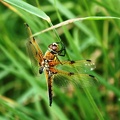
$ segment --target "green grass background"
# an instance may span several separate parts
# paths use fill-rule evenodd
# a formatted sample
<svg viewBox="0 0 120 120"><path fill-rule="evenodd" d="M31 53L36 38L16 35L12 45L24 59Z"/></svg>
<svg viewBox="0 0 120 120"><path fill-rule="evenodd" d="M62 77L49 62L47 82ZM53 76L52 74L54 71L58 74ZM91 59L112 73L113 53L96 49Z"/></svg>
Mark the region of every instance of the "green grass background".
<svg viewBox="0 0 120 120"><path fill-rule="evenodd" d="M93 1L85 0L61 0L57 1L51 0L24 0L25 4L18 0L4 0L12 4L6 4L6 2L0 2L0 120L99 120L120 120L120 20L110 18L107 16L120 17L120 0L91 0ZM73 18L77 18L78 17L84 18L87 17L91 17L92 20L79 21L56 29L59 36L65 45L70 59L75 60L86 59L90 59L96 62L96 69L93 74L97 77L99 81L97 85L92 87L85 91L81 89L70 89L66 92L62 91L61 88L54 86L54 95L52 107L49 107L47 92L47 87L45 78L44 74L39 77L35 77L32 71L31 64L26 51L26 46L25 46L27 39L26 29L25 28L24 23L28 23L34 34L50 27L48 19L50 18L53 25L57 24L63 21ZM48 45L53 42L58 41L54 31L49 31L35 37L44 53L46 50ZM98 20L92 19L91 15L92 16L98 17ZM101 20L99 16L107 17L105 19ZM67 60L68 56L59 59ZM35 9L30 9L33 5ZM31 7L28 4L32 5Z"/></svg>

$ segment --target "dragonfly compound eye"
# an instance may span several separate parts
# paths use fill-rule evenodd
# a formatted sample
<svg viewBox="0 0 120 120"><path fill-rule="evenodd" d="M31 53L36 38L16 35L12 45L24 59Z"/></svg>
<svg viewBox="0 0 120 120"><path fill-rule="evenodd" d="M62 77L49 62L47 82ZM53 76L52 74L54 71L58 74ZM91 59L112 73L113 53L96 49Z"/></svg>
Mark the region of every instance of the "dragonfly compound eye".
<svg viewBox="0 0 120 120"><path fill-rule="evenodd" d="M52 53L57 54L59 48L57 43L53 43L49 45L48 48Z"/></svg>

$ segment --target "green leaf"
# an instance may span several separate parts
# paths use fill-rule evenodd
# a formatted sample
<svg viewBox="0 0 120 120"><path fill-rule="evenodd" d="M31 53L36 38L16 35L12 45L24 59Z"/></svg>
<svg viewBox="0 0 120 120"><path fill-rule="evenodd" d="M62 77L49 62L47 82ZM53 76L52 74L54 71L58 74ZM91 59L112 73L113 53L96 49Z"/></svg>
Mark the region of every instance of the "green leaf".
<svg viewBox="0 0 120 120"><path fill-rule="evenodd" d="M49 22L50 20L50 18L41 10L36 7L33 6L21 0L3 0L6 2L17 7L22 9L28 12L41 18Z"/></svg>

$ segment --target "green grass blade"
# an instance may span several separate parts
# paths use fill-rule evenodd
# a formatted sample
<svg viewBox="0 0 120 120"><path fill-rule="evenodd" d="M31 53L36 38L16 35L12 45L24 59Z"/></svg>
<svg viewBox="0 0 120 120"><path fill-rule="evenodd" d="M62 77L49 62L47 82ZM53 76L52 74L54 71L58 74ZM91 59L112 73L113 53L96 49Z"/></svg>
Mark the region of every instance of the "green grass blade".
<svg viewBox="0 0 120 120"><path fill-rule="evenodd" d="M21 0L3 0L6 2L13 5L26 11L41 18L47 21L50 21L50 18L41 10L25 2Z"/></svg>
<svg viewBox="0 0 120 120"><path fill-rule="evenodd" d="M22 120L34 120L29 117L24 113L20 111L15 109L15 106L12 106L12 104L10 105L11 104L4 101L5 100L0 99L0 106L4 107L5 110L6 108L6 110L11 112L8 114L13 114L9 116L15 119L16 117ZM7 116L6 118L8 118Z"/></svg>

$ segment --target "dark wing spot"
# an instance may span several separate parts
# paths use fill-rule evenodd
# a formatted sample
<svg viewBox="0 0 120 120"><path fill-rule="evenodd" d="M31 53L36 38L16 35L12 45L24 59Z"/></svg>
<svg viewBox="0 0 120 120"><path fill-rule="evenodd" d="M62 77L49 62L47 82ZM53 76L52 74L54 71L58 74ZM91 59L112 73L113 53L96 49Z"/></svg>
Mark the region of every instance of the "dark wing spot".
<svg viewBox="0 0 120 120"><path fill-rule="evenodd" d="M29 41L30 44L33 44L31 43L33 42Z"/></svg>
<svg viewBox="0 0 120 120"><path fill-rule="evenodd" d="M33 36L33 40L35 43L35 38Z"/></svg>
<svg viewBox="0 0 120 120"><path fill-rule="evenodd" d="M88 75L91 77L96 78L92 75Z"/></svg>
<svg viewBox="0 0 120 120"><path fill-rule="evenodd" d="M74 64L76 62L74 61L70 61L70 64Z"/></svg>
<svg viewBox="0 0 120 120"><path fill-rule="evenodd" d="M91 60L87 60L85 61L91 62Z"/></svg>
<svg viewBox="0 0 120 120"><path fill-rule="evenodd" d="M37 52L36 50L36 57L38 53Z"/></svg>
<svg viewBox="0 0 120 120"><path fill-rule="evenodd" d="M75 74L71 72L70 72L67 74L70 76Z"/></svg>
<svg viewBox="0 0 120 120"><path fill-rule="evenodd" d="M30 26L26 23L24 24L28 27Z"/></svg>
<svg viewBox="0 0 120 120"><path fill-rule="evenodd" d="M52 72L53 74L57 74L59 72Z"/></svg>

